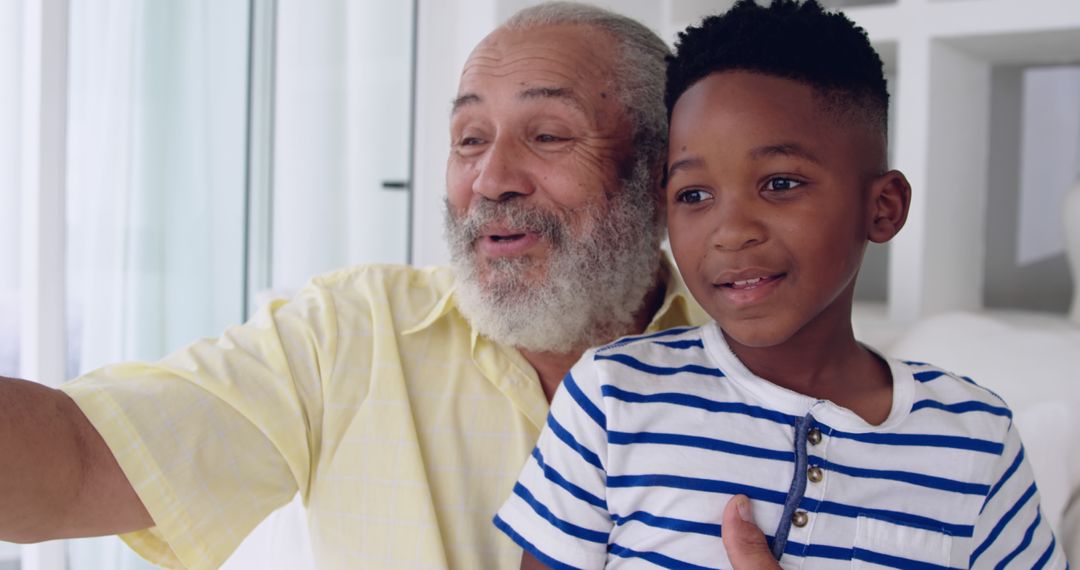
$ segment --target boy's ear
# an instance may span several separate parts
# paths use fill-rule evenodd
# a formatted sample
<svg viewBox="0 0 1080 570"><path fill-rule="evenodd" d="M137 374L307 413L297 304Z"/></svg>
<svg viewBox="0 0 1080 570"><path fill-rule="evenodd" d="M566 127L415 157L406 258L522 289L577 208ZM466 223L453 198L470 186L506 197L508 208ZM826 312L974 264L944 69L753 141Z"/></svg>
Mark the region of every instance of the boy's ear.
<svg viewBox="0 0 1080 570"><path fill-rule="evenodd" d="M910 185L904 175L896 170L891 170L875 178L872 185L868 202L869 214L868 239L875 243L885 243L894 237L905 224L910 205L911 193Z"/></svg>

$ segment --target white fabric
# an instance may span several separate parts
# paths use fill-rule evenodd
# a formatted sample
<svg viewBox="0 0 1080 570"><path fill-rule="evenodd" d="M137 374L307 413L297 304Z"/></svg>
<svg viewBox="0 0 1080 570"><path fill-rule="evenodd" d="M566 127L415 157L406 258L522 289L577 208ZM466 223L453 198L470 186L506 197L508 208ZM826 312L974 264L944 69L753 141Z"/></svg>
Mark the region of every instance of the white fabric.
<svg viewBox="0 0 1080 570"><path fill-rule="evenodd" d="M732 493L746 493L753 499L756 521L770 536L779 525L794 473L794 422L809 413L825 435L819 444L807 446L810 464L824 468L824 480L808 483L799 507L809 512L809 525L791 528L783 567L838 568L883 561L910 565L916 561L940 567L966 567L974 555L976 568L1004 561L1029 568L1045 557L1050 568L1065 568L1064 557L1044 517L1040 517L1029 464L1020 457L1020 442L1004 404L990 392L931 366L889 360L894 383L892 412L884 423L873 427L845 408L783 389L753 375L732 355L714 322L705 328L641 338L590 352L574 368L553 400L549 422L512 495L498 514L497 524L545 562L587 568L634 567L650 557L666 564L686 563L709 568L726 566L718 531L722 510ZM1027 547L1021 541L1030 527L1033 535Z"/></svg>

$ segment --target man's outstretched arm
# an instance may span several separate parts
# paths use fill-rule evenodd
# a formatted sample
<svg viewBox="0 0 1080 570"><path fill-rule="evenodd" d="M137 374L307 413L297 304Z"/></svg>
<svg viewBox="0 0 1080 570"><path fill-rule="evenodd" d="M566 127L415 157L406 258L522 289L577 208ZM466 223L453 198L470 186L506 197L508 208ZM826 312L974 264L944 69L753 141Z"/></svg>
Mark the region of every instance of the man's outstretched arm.
<svg viewBox="0 0 1080 570"><path fill-rule="evenodd" d="M61 538L115 534L147 528L155 524L102 438L72 399L60 391L30 382L0 377L0 506L0 540L25 543Z"/></svg>

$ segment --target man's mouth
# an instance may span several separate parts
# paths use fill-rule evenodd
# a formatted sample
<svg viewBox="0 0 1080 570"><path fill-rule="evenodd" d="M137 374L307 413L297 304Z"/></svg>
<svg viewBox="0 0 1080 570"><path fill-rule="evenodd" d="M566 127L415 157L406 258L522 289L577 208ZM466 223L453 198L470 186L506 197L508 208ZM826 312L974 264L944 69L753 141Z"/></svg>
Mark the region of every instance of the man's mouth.
<svg viewBox="0 0 1080 570"><path fill-rule="evenodd" d="M495 242L508 242L518 240L524 238L526 234L524 233L518 233L514 234L494 235L488 235L489 239Z"/></svg>
<svg viewBox="0 0 1080 570"><path fill-rule="evenodd" d="M538 233L526 230L519 230L501 229L489 233L485 233L477 243L477 249L483 255L490 257L515 257L524 255L530 251L532 247L540 241L541 237Z"/></svg>

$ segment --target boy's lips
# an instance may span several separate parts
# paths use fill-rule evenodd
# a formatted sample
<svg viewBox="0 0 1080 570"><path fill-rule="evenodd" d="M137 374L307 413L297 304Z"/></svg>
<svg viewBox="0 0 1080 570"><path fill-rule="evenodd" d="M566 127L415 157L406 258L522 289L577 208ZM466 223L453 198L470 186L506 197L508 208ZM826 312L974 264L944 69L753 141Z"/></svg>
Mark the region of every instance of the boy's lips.
<svg viewBox="0 0 1080 570"><path fill-rule="evenodd" d="M755 269L751 270L728 271L721 274L713 283L713 287L731 302L740 305L750 304L760 301L772 293L781 282L787 277L787 273Z"/></svg>

